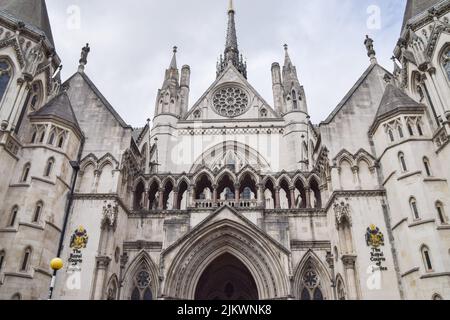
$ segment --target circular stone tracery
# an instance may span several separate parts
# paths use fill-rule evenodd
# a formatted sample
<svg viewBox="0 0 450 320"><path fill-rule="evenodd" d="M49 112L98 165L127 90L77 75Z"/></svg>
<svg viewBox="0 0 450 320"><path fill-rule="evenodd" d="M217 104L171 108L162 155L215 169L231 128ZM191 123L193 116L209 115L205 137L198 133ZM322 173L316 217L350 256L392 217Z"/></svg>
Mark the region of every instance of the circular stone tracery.
<svg viewBox="0 0 450 320"><path fill-rule="evenodd" d="M247 111L249 99L247 93L242 89L233 85L228 87L222 88L216 91L213 96L213 104L214 108L218 114L227 117L231 118L236 117L241 115Z"/></svg>

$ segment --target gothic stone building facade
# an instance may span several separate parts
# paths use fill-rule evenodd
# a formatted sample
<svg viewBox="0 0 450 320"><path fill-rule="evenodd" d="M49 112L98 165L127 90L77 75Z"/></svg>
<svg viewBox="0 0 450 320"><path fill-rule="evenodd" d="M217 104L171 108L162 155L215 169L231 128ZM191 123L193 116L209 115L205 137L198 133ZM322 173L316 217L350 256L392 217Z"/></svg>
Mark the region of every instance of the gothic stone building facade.
<svg viewBox="0 0 450 320"><path fill-rule="evenodd" d="M373 42L368 36L364 42L371 64L329 117L317 126L310 121L305 91L286 47L284 64L272 64L273 103L266 102L247 81L247 66L239 53L235 27L235 9L230 4L225 52L217 64L217 78L196 103L189 103L190 66L177 67L176 49L157 96L154 120L143 128L134 129L125 123L85 73L90 46L83 48L79 70L62 83L58 71L61 62L55 49L44 0L0 0L0 299L47 299L51 281L54 299L350 299L450 299L450 143L450 0L408 0L401 35L394 51L394 69L391 73L377 63ZM57 255L65 264L53 279L49 263Z"/></svg>

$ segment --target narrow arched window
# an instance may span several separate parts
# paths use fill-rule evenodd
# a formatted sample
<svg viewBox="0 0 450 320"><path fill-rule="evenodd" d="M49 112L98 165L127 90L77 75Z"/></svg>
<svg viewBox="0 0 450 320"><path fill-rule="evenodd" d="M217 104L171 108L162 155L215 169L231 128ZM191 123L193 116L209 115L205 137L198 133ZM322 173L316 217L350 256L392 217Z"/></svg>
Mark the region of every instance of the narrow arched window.
<svg viewBox="0 0 450 320"><path fill-rule="evenodd" d="M414 132L412 127L410 123L408 121L407 126L407 128L410 136L414 136Z"/></svg>
<svg viewBox="0 0 450 320"><path fill-rule="evenodd" d="M62 148L64 144L64 135L60 135L58 139L57 146L58 148Z"/></svg>
<svg viewBox="0 0 450 320"><path fill-rule="evenodd" d="M438 201L437 203L436 201L436 209L439 220L441 224L446 224L447 222L447 218L445 214L444 207L442 203L443 202Z"/></svg>
<svg viewBox="0 0 450 320"><path fill-rule="evenodd" d="M2 100L4 96L10 82L12 75L12 69L9 63L5 59L1 59L0 62L0 101Z"/></svg>
<svg viewBox="0 0 450 320"><path fill-rule="evenodd" d="M422 125L421 127L420 123L417 124L417 129L419 136L423 136L424 134L423 135Z"/></svg>
<svg viewBox="0 0 450 320"><path fill-rule="evenodd" d="M433 176L432 175L429 159L426 157L424 157L423 160L423 162L426 174L429 177Z"/></svg>
<svg viewBox="0 0 450 320"><path fill-rule="evenodd" d="M22 298L20 294L18 293L14 294L11 298L11 300L22 300Z"/></svg>
<svg viewBox="0 0 450 320"><path fill-rule="evenodd" d="M55 131L51 132L49 137L48 142L49 145L53 145L55 140L55 132L53 132Z"/></svg>
<svg viewBox="0 0 450 320"><path fill-rule="evenodd" d="M10 227L14 227L16 222L19 209L19 207L18 206L14 206L11 212L11 213L8 225Z"/></svg>
<svg viewBox="0 0 450 320"><path fill-rule="evenodd" d="M32 137L31 135L30 143L32 143L32 144L36 142L37 134L37 129L34 128L32 132Z"/></svg>
<svg viewBox="0 0 450 320"><path fill-rule="evenodd" d="M397 128L400 140L401 139L404 137L403 131L401 126L399 125Z"/></svg>
<svg viewBox="0 0 450 320"><path fill-rule="evenodd" d="M23 255L22 262L20 270L22 272L27 272L29 268L29 265L31 257L32 251L30 247L26 248Z"/></svg>
<svg viewBox="0 0 450 320"><path fill-rule="evenodd" d="M432 300L437 300L435 301L442 300L443 300L442 296L438 294L434 294L432 298Z"/></svg>
<svg viewBox="0 0 450 320"><path fill-rule="evenodd" d="M296 110L298 109L298 103L297 96L295 90L293 90L292 93L293 105L293 109Z"/></svg>
<svg viewBox="0 0 450 320"><path fill-rule="evenodd" d="M5 259L5 251L3 250L1 251L0 252L0 272L2 271Z"/></svg>
<svg viewBox="0 0 450 320"><path fill-rule="evenodd" d="M418 209L417 202L415 198L411 198L410 201L410 205L413 216L413 217L415 220L419 220L420 218L419 210Z"/></svg>
<svg viewBox="0 0 450 320"><path fill-rule="evenodd" d="M388 132L389 137L391 142L394 142L395 140L394 135L391 129L389 129Z"/></svg>
<svg viewBox="0 0 450 320"><path fill-rule="evenodd" d="M405 157L403 153L401 151L398 156L402 172L406 172L408 171L407 168Z"/></svg>
<svg viewBox="0 0 450 320"><path fill-rule="evenodd" d="M39 143L43 143L45 138L45 130L43 130L40 135Z"/></svg>
<svg viewBox="0 0 450 320"><path fill-rule="evenodd" d="M54 164L54 162L55 162L53 158L50 158L47 163L44 174L45 177L50 177Z"/></svg>
<svg viewBox="0 0 450 320"><path fill-rule="evenodd" d="M442 64L448 80L450 81L450 47L448 47L444 52L442 59Z"/></svg>
<svg viewBox="0 0 450 320"><path fill-rule="evenodd" d="M26 164L24 167L22 174L21 181L22 182L26 182L28 179L30 171L31 166L30 164Z"/></svg>
<svg viewBox="0 0 450 320"><path fill-rule="evenodd" d="M37 222L39 221L43 207L43 206L42 202L38 202L36 205L33 216L33 218L32 222L36 223Z"/></svg>
<svg viewBox="0 0 450 320"><path fill-rule="evenodd" d="M431 258L431 254L429 249L427 246L423 246L421 250L424 265L426 272L431 272L433 271L433 267Z"/></svg>

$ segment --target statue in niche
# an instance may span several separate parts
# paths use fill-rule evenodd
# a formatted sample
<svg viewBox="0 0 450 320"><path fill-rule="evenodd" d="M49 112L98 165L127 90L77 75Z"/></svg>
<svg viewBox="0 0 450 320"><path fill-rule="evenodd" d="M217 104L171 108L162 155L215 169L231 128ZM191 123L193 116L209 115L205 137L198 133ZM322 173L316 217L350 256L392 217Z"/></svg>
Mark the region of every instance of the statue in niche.
<svg viewBox="0 0 450 320"><path fill-rule="evenodd" d="M298 194L296 197L295 207L298 209L302 208L303 204L303 199L301 194L300 194L297 190Z"/></svg>
<svg viewBox="0 0 450 320"><path fill-rule="evenodd" d="M310 203L312 208L317 208L317 204L318 204L316 196L314 192L312 190L310 193Z"/></svg>
<svg viewBox="0 0 450 320"><path fill-rule="evenodd" d="M212 194L210 189L209 188L205 188L203 191L204 200L208 200L208 201L212 200Z"/></svg>
<svg viewBox="0 0 450 320"><path fill-rule="evenodd" d="M172 192L170 192L170 193L167 200L166 205L167 210L172 210L173 208L174 197L174 193Z"/></svg>
<svg viewBox="0 0 450 320"><path fill-rule="evenodd" d="M145 192L142 192L141 197L140 195L139 205L139 209L143 209L145 206Z"/></svg>
<svg viewBox="0 0 450 320"><path fill-rule="evenodd" d="M266 189L264 193L265 204L265 208L268 209L274 209L274 202L272 192L268 189Z"/></svg>

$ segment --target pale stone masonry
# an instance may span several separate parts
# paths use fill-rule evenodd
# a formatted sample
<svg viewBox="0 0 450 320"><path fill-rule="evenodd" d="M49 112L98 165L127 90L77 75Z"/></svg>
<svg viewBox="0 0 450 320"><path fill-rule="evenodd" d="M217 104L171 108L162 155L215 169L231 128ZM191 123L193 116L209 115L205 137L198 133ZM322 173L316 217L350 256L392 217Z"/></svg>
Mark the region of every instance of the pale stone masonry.
<svg viewBox="0 0 450 320"><path fill-rule="evenodd" d="M247 63L240 54L235 24L235 8L230 0L225 50L217 65L217 78L198 101L189 101L191 66L178 67L176 46L156 98L154 120L135 130L122 119L86 74L91 47L83 47L78 71L62 83L58 72L61 62L55 50L45 0L0 0L0 299L47 299L52 278L49 262L60 253L65 267L57 273L52 299L135 299L313 299L318 300L425 299L450 299L450 103L450 1L411 0L407 2L401 35L395 47L393 73L377 63L374 41L368 35L364 42L368 55L368 68L326 120L313 125L308 114L307 94L286 44L283 64L274 63L266 69L273 83L273 101L267 102L247 81Z"/></svg>

